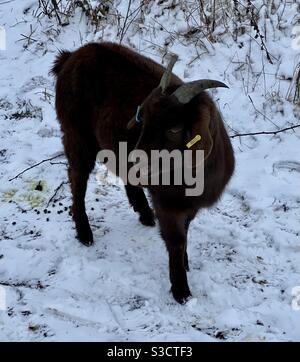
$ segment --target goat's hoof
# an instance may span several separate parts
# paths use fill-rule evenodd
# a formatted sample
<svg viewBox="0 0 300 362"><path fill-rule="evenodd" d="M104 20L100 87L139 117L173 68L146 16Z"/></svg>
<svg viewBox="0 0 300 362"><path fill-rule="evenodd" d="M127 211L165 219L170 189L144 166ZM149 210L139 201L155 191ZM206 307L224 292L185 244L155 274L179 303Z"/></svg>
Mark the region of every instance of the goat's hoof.
<svg viewBox="0 0 300 362"><path fill-rule="evenodd" d="M93 245L94 241L93 243L93 240L85 240L79 239L80 243L84 245L85 246L89 247Z"/></svg>
<svg viewBox="0 0 300 362"><path fill-rule="evenodd" d="M94 242L90 240L89 241L79 240L82 245L83 243L83 245L88 247L92 246Z"/></svg>
<svg viewBox="0 0 300 362"><path fill-rule="evenodd" d="M77 237L80 243L88 247L92 245L93 243L93 234L91 230L89 225L76 225Z"/></svg>
<svg viewBox="0 0 300 362"><path fill-rule="evenodd" d="M142 224L146 226L151 226L151 227L155 226L154 214L153 213L151 209L149 212L140 215L139 219Z"/></svg>
<svg viewBox="0 0 300 362"><path fill-rule="evenodd" d="M93 245L94 241L93 240L93 236L85 237L81 237L78 235L77 237L80 243L84 245L85 246L89 247Z"/></svg>
<svg viewBox="0 0 300 362"><path fill-rule="evenodd" d="M184 290L180 289L181 290L171 287L171 291L174 298L178 303L182 305L185 304L191 295L189 288L187 287L188 288Z"/></svg>

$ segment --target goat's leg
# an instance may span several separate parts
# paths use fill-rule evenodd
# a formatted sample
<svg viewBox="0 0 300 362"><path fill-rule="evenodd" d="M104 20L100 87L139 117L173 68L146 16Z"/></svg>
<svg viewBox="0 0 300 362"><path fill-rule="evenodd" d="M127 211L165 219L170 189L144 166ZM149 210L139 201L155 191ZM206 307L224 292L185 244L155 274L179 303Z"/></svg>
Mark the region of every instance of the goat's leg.
<svg viewBox="0 0 300 362"><path fill-rule="evenodd" d="M79 143L75 143L75 141L71 143L66 142L66 135L64 138L64 144L66 153L69 163L68 173L71 186L71 190L73 198L72 210L72 214L75 224L78 238L81 243L87 246L93 245L93 237L86 212L85 205L85 197L88 179L91 171L93 170L96 156L96 152L92 152L92 150L87 148L81 147ZM72 144L75 149L68 149Z"/></svg>
<svg viewBox="0 0 300 362"><path fill-rule="evenodd" d="M187 251L187 244L186 246L184 256L184 266L186 271L189 272L190 270L189 265L189 261Z"/></svg>
<svg viewBox="0 0 300 362"><path fill-rule="evenodd" d="M85 169L85 172L71 167L69 169L69 177L71 184L71 188L73 197L72 214L75 224L78 238L81 243L87 246L91 246L93 243L93 237L86 212L85 205L85 196L89 174Z"/></svg>
<svg viewBox="0 0 300 362"><path fill-rule="evenodd" d="M184 223L185 223L184 217L176 213L168 212L161 212L161 209L157 215L159 220L162 238L165 240L167 249L169 254L169 268L171 287L172 294L176 301L182 304L191 294L188 284L185 263L186 243L187 243L185 227Z"/></svg>
<svg viewBox="0 0 300 362"><path fill-rule="evenodd" d="M155 225L154 216L152 209L150 208L146 197L142 188L134 186L133 186L129 184L124 186L126 187L125 188L126 192L129 202L133 207L134 211L139 213L140 216L139 219L142 224L148 226L153 226Z"/></svg>
<svg viewBox="0 0 300 362"><path fill-rule="evenodd" d="M189 268L189 264L187 250L187 244L186 242L185 249L184 258L184 262L185 270L187 271L191 270ZM187 237L189 225L190 225L191 219L189 218L188 217L185 221L185 226L184 224L185 228L186 236Z"/></svg>

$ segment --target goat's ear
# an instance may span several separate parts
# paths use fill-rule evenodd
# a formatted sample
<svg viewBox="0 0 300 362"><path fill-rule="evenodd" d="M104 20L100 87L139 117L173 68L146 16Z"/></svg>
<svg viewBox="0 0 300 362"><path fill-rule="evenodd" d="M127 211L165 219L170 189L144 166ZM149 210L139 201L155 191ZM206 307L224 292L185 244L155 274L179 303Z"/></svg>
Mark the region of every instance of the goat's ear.
<svg viewBox="0 0 300 362"><path fill-rule="evenodd" d="M186 144L186 148L193 151L200 150L204 150L204 161L208 158L213 148L213 139L209 127L211 119L211 115L209 107L198 107L197 117L191 126L187 134ZM192 152L192 168L197 168L200 164L196 157L196 152Z"/></svg>

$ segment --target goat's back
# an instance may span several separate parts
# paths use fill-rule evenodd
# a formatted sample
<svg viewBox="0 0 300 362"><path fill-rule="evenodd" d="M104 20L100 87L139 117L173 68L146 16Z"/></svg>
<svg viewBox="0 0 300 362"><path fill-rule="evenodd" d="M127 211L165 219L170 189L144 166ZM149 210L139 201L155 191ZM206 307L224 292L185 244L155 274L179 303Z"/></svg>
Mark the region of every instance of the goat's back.
<svg viewBox="0 0 300 362"><path fill-rule="evenodd" d="M90 43L71 53L64 51L60 53L55 62L52 71L57 75L56 98L56 109L63 131L68 131L70 127L79 127L84 133L89 129L97 134L102 147L110 148L106 141L109 135L105 134L108 128L114 129L121 139L127 137L126 125L134 114L137 107L158 84L164 71L162 66L147 58L121 45L110 43ZM179 78L173 75L170 87L171 91L183 83Z"/></svg>

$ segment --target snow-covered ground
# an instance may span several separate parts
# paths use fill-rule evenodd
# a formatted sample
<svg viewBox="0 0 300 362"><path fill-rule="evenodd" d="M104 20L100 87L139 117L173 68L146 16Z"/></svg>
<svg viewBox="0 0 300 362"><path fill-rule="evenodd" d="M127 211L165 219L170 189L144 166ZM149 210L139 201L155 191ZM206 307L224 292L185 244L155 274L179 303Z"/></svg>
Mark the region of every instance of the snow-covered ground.
<svg viewBox="0 0 300 362"><path fill-rule="evenodd" d="M272 2L278 5L277 13L263 7L261 12L272 15L258 20L273 64L269 63L254 29L248 27L235 43L230 26L228 33L215 32L215 40L203 38L201 33L189 32L193 16L187 18L183 5L170 6L171 1L146 1L144 14L139 13L139 1L133 1L132 6L139 14L140 24L131 16L132 24L120 34L129 1L114 1L114 9L120 14L103 19L97 31L77 9L68 26L60 27L54 18L37 16L38 1L0 1L0 25L6 29L6 49L0 51L0 297L6 295L6 310L0 310L0 340L44 341L61 340L140 341L210 341L226 339L232 341L300 341L300 312L292 308L292 289L300 284L300 244L299 235L300 185L299 128L275 135L263 135L232 138L237 161L235 174L220 202L211 209L201 211L191 225L189 236L190 271L188 276L193 298L184 306L178 305L169 293L168 260L166 251L157 229L143 227L128 204L123 188L109 179L105 181L94 172L90 178L86 201L87 209L96 244L89 249L78 243L69 211L71 201L64 156L60 156L28 170L15 179L19 172L41 161L62 154L61 136L54 109L54 80L48 73L56 53L59 48L73 49L86 42L103 39L122 42L161 63L167 50L180 55L174 70L182 79L213 78L221 80L230 86L230 90L219 90L212 93L224 117L230 134L277 130L299 123L300 111L287 97L294 71L300 60L300 49L292 45L292 25L299 21L299 1ZM103 176L105 169L99 168L98 173ZM257 7L263 1L252 1Z"/></svg>

